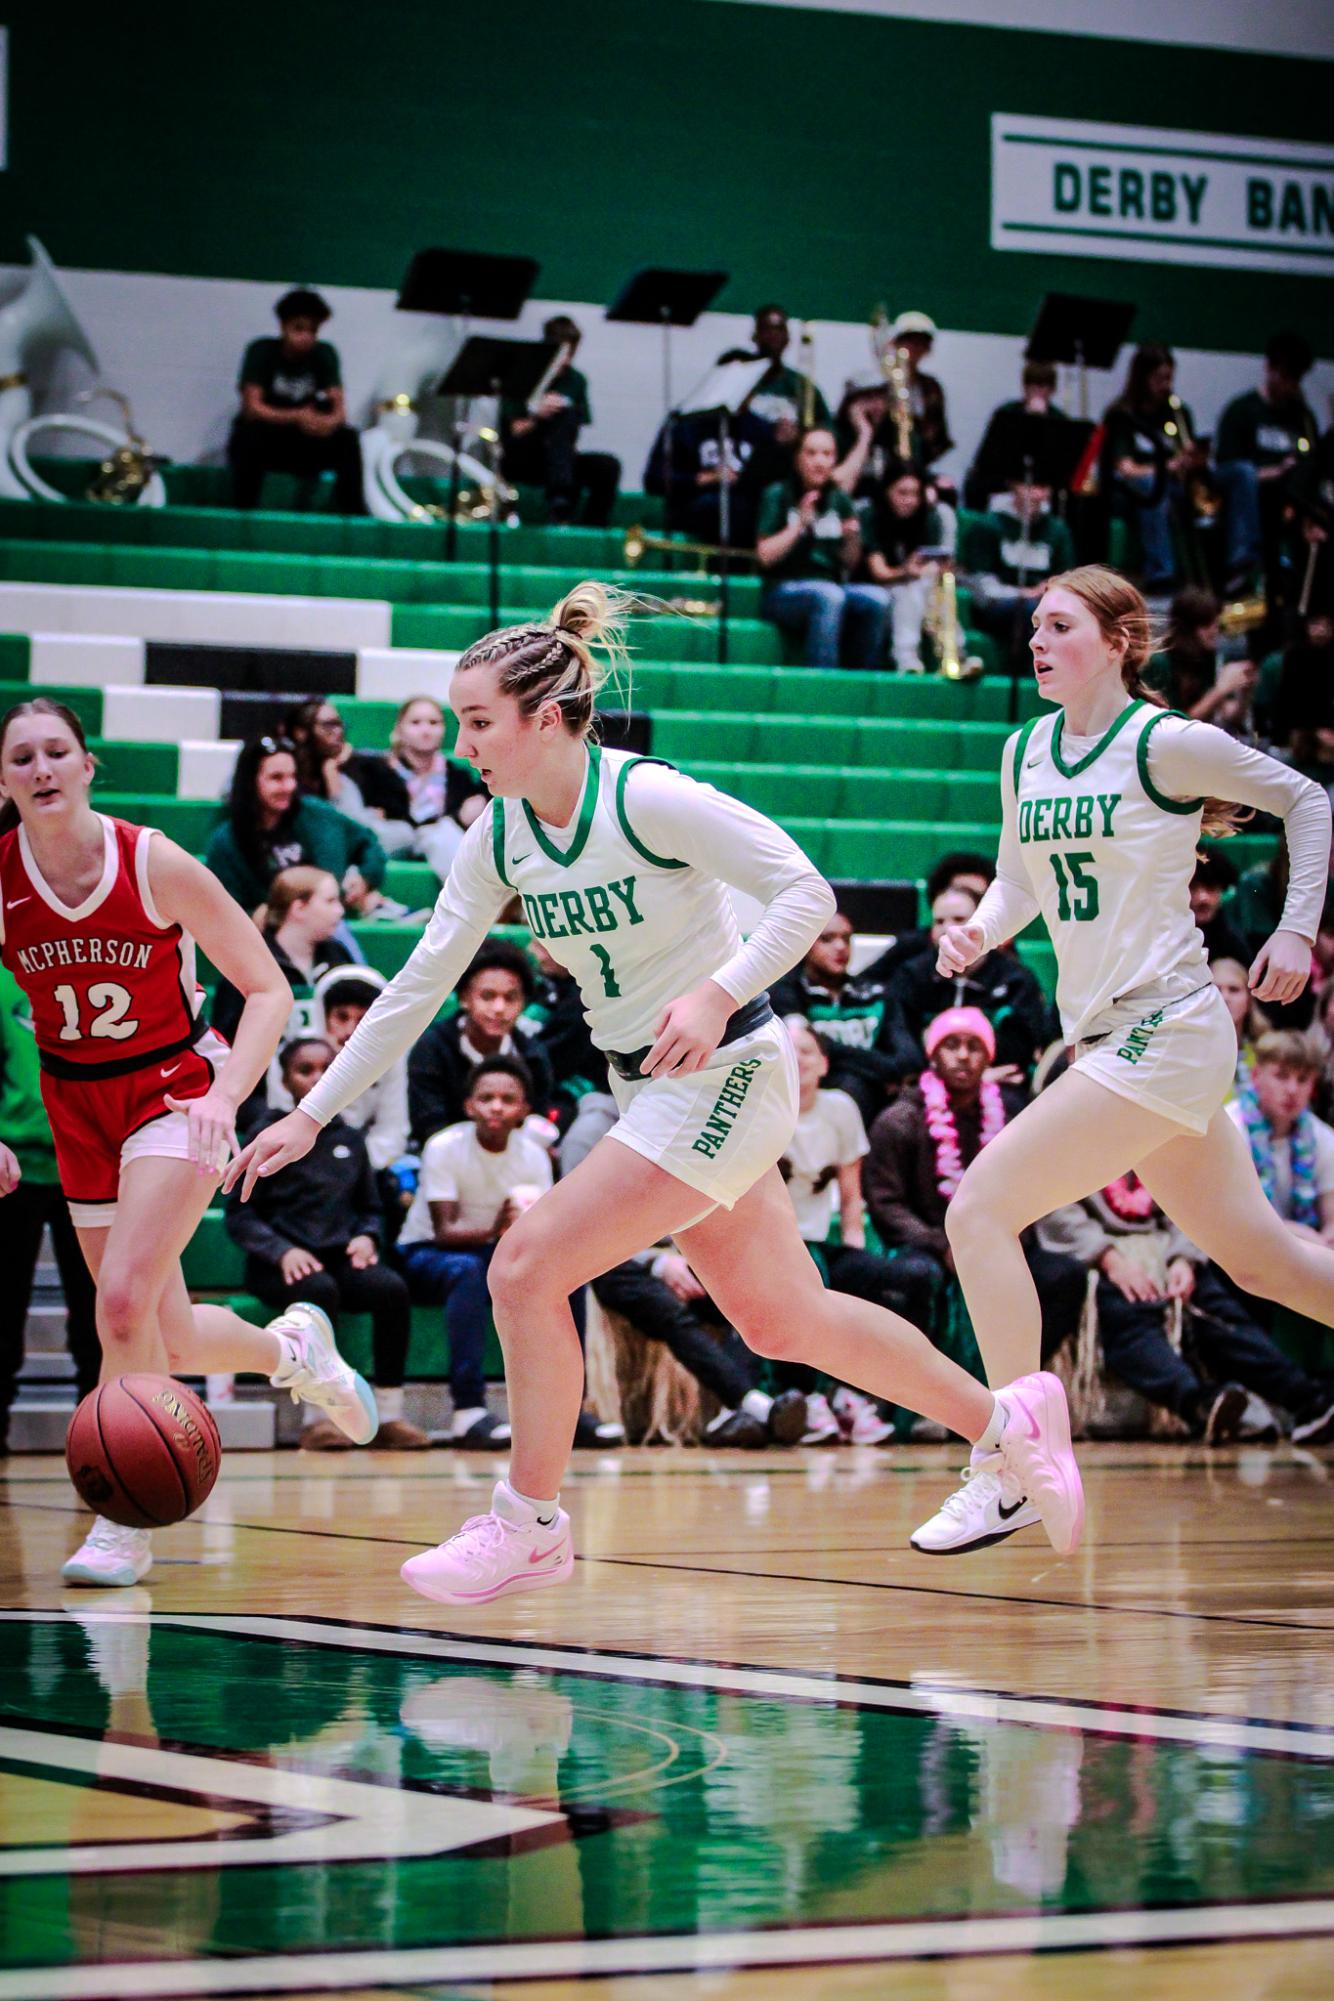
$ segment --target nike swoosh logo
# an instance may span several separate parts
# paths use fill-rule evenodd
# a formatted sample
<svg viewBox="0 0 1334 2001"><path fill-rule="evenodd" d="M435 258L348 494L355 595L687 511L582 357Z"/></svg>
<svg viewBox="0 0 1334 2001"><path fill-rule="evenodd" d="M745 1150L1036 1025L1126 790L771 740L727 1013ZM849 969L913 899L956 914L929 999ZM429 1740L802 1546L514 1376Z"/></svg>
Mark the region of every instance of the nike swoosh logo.
<svg viewBox="0 0 1334 2001"><path fill-rule="evenodd" d="M510 867L516 867L531 857L532 851L527 851L523 857L510 857Z"/></svg>
<svg viewBox="0 0 1334 2001"><path fill-rule="evenodd" d="M1023 1508L1026 1503L1026 1497L1022 1497L1017 1502L1008 1507L1002 1503L998 1503L998 1515L1001 1520L1007 1521Z"/></svg>
<svg viewBox="0 0 1334 2001"><path fill-rule="evenodd" d="M160 1070L160 1076L165 1079L171 1077L182 1066L179 1061L169 1067L162 1067Z"/></svg>
<svg viewBox="0 0 1334 2001"><path fill-rule="evenodd" d="M26 895L20 898L11 900L6 903L6 909L11 910L21 906L32 899L30 895Z"/></svg>
<svg viewBox="0 0 1334 2001"><path fill-rule="evenodd" d="M1042 763L1043 759L1039 756L1028 760L1025 765L1024 769L1031 769L1035 768Z"/></svg>
<svg viewBox="0 0 1334 2001"><path fill-rule="evenodd" d="M563 1539L555 1551L549 1552L535 1551L531 1552L528 1561L530 1567L543 1562L548 1563L558 1562L562 1560L566 1552L566 1545Z"/></svg>
<svg viewBox="0 0 1334 2001"><path fill-rule="evenodd" d="M1036 1441L1040 1439L1041 1434L1034 1417L1027 1404L1021 1398L1015 1397L1014 1401L1017 1408L1022 1411L1027 1422L1027 1435L1030 1440Z"/></svg>

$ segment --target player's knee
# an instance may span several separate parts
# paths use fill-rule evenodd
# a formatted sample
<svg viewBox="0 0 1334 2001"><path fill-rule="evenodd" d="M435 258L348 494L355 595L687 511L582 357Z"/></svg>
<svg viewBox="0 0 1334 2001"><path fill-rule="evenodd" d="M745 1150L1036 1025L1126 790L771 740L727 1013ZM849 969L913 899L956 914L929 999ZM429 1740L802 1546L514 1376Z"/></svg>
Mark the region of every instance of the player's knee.
<svg viewBox="0 0 1334 2001"><path fill-rule="evenodd" d="M760 1309L734 1316L733 1322L748 1348L762 1358L777 1362L793 1362L807 1359L810 1341L808 1328L797 1328L781 1311Z"/></svg>
<svg viewBox="0 0 1334 2001"><path fill-rule="evenodd" d="M519 1311L532 1308L535 1301L551 1291L551 1261L545 1254L536 1233L526 1232L516 1225L500 1241L491 1259L488 1271L488 1288L493 1305L496 1309Z"/></svg>
<svg viewBox="0 0 1334 2001"><path fill-rule="evenodd" d="M131 1342L139 1336L153 1304L143 1283L132 1270L108 1272L104 1266L97 1283L96 1321L99 1337L104 1345Z"/></svg>

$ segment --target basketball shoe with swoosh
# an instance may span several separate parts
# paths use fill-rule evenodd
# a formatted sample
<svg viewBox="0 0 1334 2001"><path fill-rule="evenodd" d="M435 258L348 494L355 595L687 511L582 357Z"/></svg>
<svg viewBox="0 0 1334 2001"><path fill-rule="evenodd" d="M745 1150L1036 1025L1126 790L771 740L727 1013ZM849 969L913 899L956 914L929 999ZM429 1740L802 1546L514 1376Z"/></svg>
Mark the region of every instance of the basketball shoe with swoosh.
<svg viewBox="0 0 1334 2001"><path fill-rule="evenodd" d="M365 1445L375 1437L380 1419L371 1386L338 1354L332 1323L321 1308L306 1302L296 1302L268 1324L265 1331L278 1335L284 1342L285 1357L270 1379L272 1387L289 1390L293 1400L317 1405L355 1445Z"/></svg>
<svg viewBox="0 0 1334 2001"><path fill-rule="evenodd" d="M62 1568L62 1577L66 1583L119 1589L137 1584L150 1572L153 1562L149 1534L145 1530L125 1527L98 1516L80 1548L69 1557Z"/></svg>
<svg viewBox="0 0 1334 2001"><path fill-rule="evenodd" d="M406 1561L401 1568L402 1579L420 1595L444 1604L471 1605L486 1603L502 1595L562 1583L572 1575L574 1564L570 1519L559 1507L551 1523L541 1523L531 1505L525 1502L502 1479L493 1490L492 1512L466 1520L458 1532L441 1544Z"/></svg>
<svg viewBox="0 0 1334 2001"><path fill-rule="evenodd" d="M1007 1477L1037 1510L1053 1548L1061 1556L1073 1554L1081 1540L1084 1522L1084 1495L1072 1445L1068 1407L1064 1386L1052 1372L1038 1371L1019 1378L997 1391L996 1398L1007 1418L999 1443L1002 1478Z"/></svg>
<svg viewBox="0 0 1334 2001"><path fill-rule="evenodd" d="M961 1554L1001 1542L1017 1531L1040 1522L1039 1513L1010 1477L1003 1475L999 1452L985 1452L975 1448L969 1465L964 1471L963 1484L945 1500L938 1512L914 1531L909 1541L921 1554Z"/></svg>

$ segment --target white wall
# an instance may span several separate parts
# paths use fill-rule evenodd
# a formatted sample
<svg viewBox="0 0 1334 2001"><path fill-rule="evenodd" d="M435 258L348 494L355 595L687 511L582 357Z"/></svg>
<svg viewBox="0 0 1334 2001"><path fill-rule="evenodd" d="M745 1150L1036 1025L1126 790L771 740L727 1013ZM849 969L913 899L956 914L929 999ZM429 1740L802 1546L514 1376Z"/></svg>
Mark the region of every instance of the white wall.
<svg viewBox="0 0 1334 2001"><path fill-rule="evenodd" d="M193 279L108 271L63 272L67 296L99 356L101 380L129 394L139 428L156 450L183 460L220 459L236 401L235 376L244 345L254 335L276 330L271 310L283 284ZM569 301L531 301L517 325L477 323L477 331L534 336L549 313L570 312L585 331L578 363L590 377L595 422L585 444L614 452L623 460L625 484L636 489L662 410L662 341L657 330L606 323L600 307ZM350 408L357 422L365 421L374 395L397 380L392 358L414 340L439 339L444 357L457 336L446 322L395 312L392 292L323 286L335 316L328 331L341 355ZM1016 393L1024 338L943 331L930 364L946 385L952 430L960 445L944 469L961 474L996 403ZM1178 349L1178 384L1202 431L1211 430L1224 401L1258 380L1256 356ZM865 381L876 374L865 325L823 322L815 324L816 376L833 406L850 376ZM724 348L744 342L751 322L738 315L710 314L673 337L674 392L679 401ZM1307 395L1324 425L1334 396L1334 363L1320 363L1307 380ZM71 394L88 379L72 361L57 370L42 407L68 409ZM1120 377L1094 373L1089 378L1089 414L1098 414L1117 389ZM1065 408L1079 415L1074 381L1063 384ZM25 274L0 267L7 290ZM12 365L0 353L0 374Z"/></svg>

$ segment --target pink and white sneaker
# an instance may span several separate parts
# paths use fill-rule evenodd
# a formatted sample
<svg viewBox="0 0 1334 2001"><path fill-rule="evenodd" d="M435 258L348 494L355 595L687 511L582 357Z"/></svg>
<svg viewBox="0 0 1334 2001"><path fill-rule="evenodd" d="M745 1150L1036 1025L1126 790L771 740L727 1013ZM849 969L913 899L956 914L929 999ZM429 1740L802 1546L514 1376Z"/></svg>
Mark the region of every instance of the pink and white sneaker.
<svg viewBox="0 0 1334 2001"><path fill-rule="evenodd" d="M849 1443L879 1445L893 1438L894 1428L870 1397L844 1384L835 1390L830 1402L844 1437Z"/></svg>
<svg viewBox="0 0 1334 2001"><path fill-rule="evenodd" d="M1079 1547L1084 1525L1084 1496L1072 1445L1067 1401L1063 1385L1054 1374L1040 1370L1017 1379L995 1393L1008 1418L998 1446L1002 1469L1014 1487L1037 1510L1052 1545L1059 1555L1070 1555Z"/></svg>
<svg viewBox="0 0 1334 2001"><path fill-rule="evenodd" d="M560 1508L551 1524L541 1524L531 1506L518 1498L505 1480L495 1486L491 1513L468 1519L459 1531L443 1543L404 1562L400 1573L404 1581L422 1596L440 1603L466 1605L485 1603L505 1594L564 1582L572 1575L574 1564L570 1519Z"/></svg>

